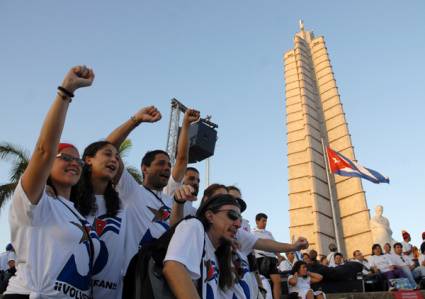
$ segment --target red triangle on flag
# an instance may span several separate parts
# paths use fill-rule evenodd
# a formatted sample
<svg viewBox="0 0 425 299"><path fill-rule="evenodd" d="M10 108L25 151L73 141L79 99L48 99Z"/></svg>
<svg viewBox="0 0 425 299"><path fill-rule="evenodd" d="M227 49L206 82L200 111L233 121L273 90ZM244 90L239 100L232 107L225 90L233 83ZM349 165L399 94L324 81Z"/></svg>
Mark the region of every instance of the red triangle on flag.
<svg viewBox="0 0 425 299"><path fill-rule="evenodd" d="M328 147L327 146L326 152L327 150L327 155L329 163L330 170L332 173L336 173L339 170L345 168L353 168L334 151Z"/></svg>

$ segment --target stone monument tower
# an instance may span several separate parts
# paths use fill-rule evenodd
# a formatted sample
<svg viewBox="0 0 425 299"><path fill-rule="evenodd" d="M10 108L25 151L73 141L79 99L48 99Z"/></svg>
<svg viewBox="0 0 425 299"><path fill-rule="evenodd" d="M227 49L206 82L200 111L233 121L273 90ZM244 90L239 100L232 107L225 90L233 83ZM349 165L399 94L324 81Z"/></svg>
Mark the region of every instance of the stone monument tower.
<svg viewBox="0 0 425 299"><path fill-rule="evenodd" d="M301 235L307 237L312 247L320 253L328 253L328 244L339 241L341 251L350 256L355 249L359 249L366 254L370 254L372 239L369 223L370 215L362 185L360 179L331 175L328 183L326 168L323 152L322 142L351 159L355 160L354 151L334 75L323 36L315 37L312 31L304 31L304 24L300 20L300 31L294 36L294 48L284 53L284 64L288 161L290 235L296 237ZM334 219L331 207L330 194L334 194ZM335 226L338 233L338 237L335 232Z"/></svg>

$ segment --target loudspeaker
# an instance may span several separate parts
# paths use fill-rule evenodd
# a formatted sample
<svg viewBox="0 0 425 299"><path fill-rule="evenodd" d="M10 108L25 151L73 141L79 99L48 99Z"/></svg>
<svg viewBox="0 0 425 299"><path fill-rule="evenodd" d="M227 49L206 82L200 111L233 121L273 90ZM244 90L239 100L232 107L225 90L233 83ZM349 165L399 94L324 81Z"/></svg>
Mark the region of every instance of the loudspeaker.
<svg viewBox="0 0 425 299"><path fill-rule="evenodd" d="M201 121L191 125L189 131L189 163L193 163L198 162L210 157L214 154L215 145L217 138L217 131L212 127L208 125Z"/></svg>

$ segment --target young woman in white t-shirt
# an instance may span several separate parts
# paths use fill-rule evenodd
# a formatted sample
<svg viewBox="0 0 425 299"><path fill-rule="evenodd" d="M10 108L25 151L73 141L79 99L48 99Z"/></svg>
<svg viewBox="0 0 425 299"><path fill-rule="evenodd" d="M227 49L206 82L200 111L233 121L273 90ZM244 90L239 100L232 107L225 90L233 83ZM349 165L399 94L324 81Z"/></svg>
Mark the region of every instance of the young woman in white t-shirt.
<svg viewBox="0 0 425 299"><path fill-rule="evenodd" d="M235 283L232 271L232 257L231 242L235 239L237 231L241 225L240 207L235 198L229 195L217 195L206 202L198 209L197 216L200 220L192 219L184 220L178 225L170 242L164 262L163 273L174 295L179 299L206 298L214 299L219 297L219 290L231 288ZM200 284L201 290L197 289Z"/></svg>
<svg viewBox="0 0 425 299"><path fill-rule="evenodd" d="M94 74L92 70L84 66L78 66L71 69L65 77L62 84L58 89L58 93L45 119L36 145L30 161L15 190L11 204L9 217L11 232L12 243L16 251L17 258L16 262L17 268L16 276L12 277L3 298L68 298L72 297L87 298L91 295L90 283L92 271L94 266L101 268L105 265L105 261L99 258L100 252L105 249L88 223L78 212L70 200L71 189L79 180L83 163L79 156L78 150L71 144L59 144L68 108L76 89L92 85ZM46 182L53 190L56 195L51 195L46 192Z"/></svg>
<svg viewBox="0 0 425 299"><path fill-rule="evenodd" d="M294 293L298 293L298 298L303 299L311 299L315 298L320 299L324 299L324 295L321 291L315 292L311 289L311 283L316 283L322 281L322 275L315 273L307 271L307 264L303 261L296 261L292 269L293 274L288 277L288 288L289 294Z"/></svg>

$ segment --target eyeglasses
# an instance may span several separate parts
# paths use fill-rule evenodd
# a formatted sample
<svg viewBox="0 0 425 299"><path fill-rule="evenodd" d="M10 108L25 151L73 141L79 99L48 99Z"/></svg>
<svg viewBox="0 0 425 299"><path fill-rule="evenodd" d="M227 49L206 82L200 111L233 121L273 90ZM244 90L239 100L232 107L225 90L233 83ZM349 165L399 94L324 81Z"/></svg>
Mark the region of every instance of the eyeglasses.
<svg viewBox="0 0 425 299"><path fill-rule="evenodd" d="M56 158L58 158L64 161L69 162L75 161L80 167L83 167L85 163L83 160L77 157L74 157L70 155L64 153L60 153L56 155Z"/></svg>
<svg viewBox="0 0 425 299"><path fill-rule="evenodd" d="M227 212L227 214L226 214L229 219L233 221L240 220L242 220L242 218L241 214L234 210L230 209L219 209L221 210L217 210L217 212Z"/></svg>

